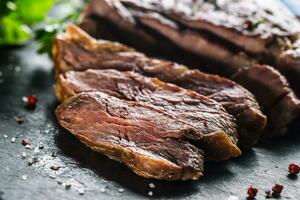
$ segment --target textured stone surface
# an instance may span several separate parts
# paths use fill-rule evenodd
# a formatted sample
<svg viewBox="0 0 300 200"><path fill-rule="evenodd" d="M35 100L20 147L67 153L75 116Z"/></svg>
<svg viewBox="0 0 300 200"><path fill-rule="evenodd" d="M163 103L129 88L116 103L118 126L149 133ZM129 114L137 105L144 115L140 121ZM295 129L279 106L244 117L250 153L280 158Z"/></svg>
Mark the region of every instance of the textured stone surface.
<svg viewBox="0 0 300 200"><path fill-rule="evenodd" d="M0 78L0 161L1 165L0 176L0 199L8 200L27 199L33 200L37 199L63 199L67 200L80 199L147 199L151 198L148 194L152 190L154 199L192 199L203 200L207 199L226 200L233 195L242 199L246 199L246 190L250 185L259 188L258 199L265 199L265 190L270 190L275 183L284 184L284 189L281 199L299 199L300 193L300 178L288 178L287 168L290 162L300 162L300 128L294 125L287 137L265 144L261 144L256 148L240 158L218 163L210 163L206 164L205 176L200 181L180 182L169 182L149 180L138 177L121 164L110 160L92 151L79 142L75 137L58 127L53 112L57 104L53 92L53 77L52 64L47 56L39 56L34 53L34 45L15 49L0 49L0 70L2 74ZM25 110L22 96L36 94L39 101L35 111ZM43 143L44 149L26 149L21 143L22 139L26 139L35 147ZM25 120L23 124L18 125L13 118L18 115L24 116ZM29 167L28 163L33 156L39 159ZM59 170L50 170L51 166L59 166ZM26 158L22 160L22 152L26 152ZM150 188L149 183L154 183L156 188ZM11 138L18 136L13 144ZM23 175L27 175L27 180L22 179ZM66 189L67 184L71 184L71 188Z"/></svg>

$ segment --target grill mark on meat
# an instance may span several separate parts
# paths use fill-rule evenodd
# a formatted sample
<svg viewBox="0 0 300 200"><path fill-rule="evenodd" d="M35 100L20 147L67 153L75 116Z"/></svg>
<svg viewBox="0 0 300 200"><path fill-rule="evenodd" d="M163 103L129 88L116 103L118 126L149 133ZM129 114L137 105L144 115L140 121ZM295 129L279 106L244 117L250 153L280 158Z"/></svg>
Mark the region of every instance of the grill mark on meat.
<svg viewBox="0 0 300 200"><path fill-rule="evenodd" d="M213 85L220 85L219 90L226 94L227 89L232 90L232 85L234 85L235 90L238 95L233 102L227 102L226 98L222 100L222 94L216 100L222 103L230 114L235 114L238 118L238 123L243 132L239 132L241 139L239 145L243 148L251 148L256 142L260 134L266 123L266 117L262 114L256 101L252 94L237 84L229 80L216 76L203 73L197 70L190 70L185 66L170 62L145 57L144 55L136 52L126 51L99 53L96 51L97 42L77 28L72 26L67 29L66 35L61 35L57 37L54 47L54 59L57 68L56 72L65 72L71 70L83 70L91 68L98 69L105 69L107 68L121 70L121 71L132 70L145 75L155 76L164 81L178 84L189 89L195 90L201 94L207 95L207 91L203 91L201 86L190 81L190 79L198 79L207 82L211 81ZM91 50L87 56L91 59L83 60L79 63L74 59L72 65L67 65L64 61L64 51L68 51L72 52L74 57L83 53L84 52L80 52L80 48L74 51L73 49L83 45L82 42L88 40L90 45L84 45ZM57 87L56 92L58 97L64 100L64 97L60 97L59 95L65 92L60 92L61 88ZM245 106L241 109L240 106L236 107L237 102ZM189 88L188 83L194 85L193 88ZM110 62L110 65L107 64L110 59L115 63ZM248 135L246 140L243 139L245 135ZM117 43L112 43L115 45L121 45ZM131 63L129 68L127 63ZM73 45L78 42L77 46ZM103 44L105 41L101 40ZM246 108L247 112L243 109Z"/></svg>
<svg viewBox="0 0 300 200"><path fill-rule="evenodd" d="M112 123L103 125L104 129L101 126L90 129L90 126L95 126L94 121L99 122L106 122L110 118L105 118L99 119L98 116L106 113L107 108L102 107L106 104L110 107L115 103L122 105L129 106L132 104L99 92L92 93L84 93L73 97L67 100L57 108L56 113L59 123L77 137L84 143L91 148L106 155L111 158L122 162L139 175L149 178L154 178L168 180L176 180L180 179L185 180L191 179L195 180L202 176L203 166L203 159L202 152L187 142L175 139L161 137L168 129L157 134L147 128L136 126L132 128L125 127L127 134L120 134L114 127L110 128L116 119L112 119ZM128 134L131 134L132 138L127 140ZM137 123L134 125L139 125L138 120L136 116ZM135 133L139 133L142 137L140 137ZM120 129L118 130L124 130L124 127ZM125 121L128 119L120 119ZM155 126L155 122L151 126ZM94 110L94 112L89 111Z"/></svg>

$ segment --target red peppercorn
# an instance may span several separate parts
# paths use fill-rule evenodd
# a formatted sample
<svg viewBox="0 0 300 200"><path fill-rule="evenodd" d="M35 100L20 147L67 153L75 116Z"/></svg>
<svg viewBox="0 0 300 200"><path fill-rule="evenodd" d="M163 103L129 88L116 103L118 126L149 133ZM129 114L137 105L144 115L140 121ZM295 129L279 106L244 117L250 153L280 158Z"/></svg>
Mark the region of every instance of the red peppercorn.
<svg viewBox="0 0 300 200"><path fill-rule="evenodd" d="M22 140L21 143L23 146L30 145L30 143L25 140Z"/></svg>
<svg viewBox="0 0 300 200"><path fill-rule="evenodd" d="M35 106L36 105L38 100L36 96L34 95L29 95L31 96L27 96L27 104L30 106Z"/></svg>
<svg viewBox="0 0 300 200"><path fill-rule="evenodd" d="M274 184L276 185L272 188L272 196L275 197L280 195L283 189L283 185L278 184Z"/></svg>
<svg viewBox="0 0 300 200"><path fill-rule="evenodd" d="M289 165L288 169L289 173L293 175L297 175L300 171L300 166L298 165L299 164L293 163Z"/></svg>
<svg viewBox="0 0 300 200"><path fill-rule="evenodd" d="M253 30L253 24L250 20L246 20L245 22L244 20L243 28L250 31L251 30Z"/></svg>
<svg viewBox="0 0 300 200"><path fill-rule="evenodd" d="M248 188L247 195L248 193L248 199L254 199L258 192L258 189L251 186Z"/></svg>

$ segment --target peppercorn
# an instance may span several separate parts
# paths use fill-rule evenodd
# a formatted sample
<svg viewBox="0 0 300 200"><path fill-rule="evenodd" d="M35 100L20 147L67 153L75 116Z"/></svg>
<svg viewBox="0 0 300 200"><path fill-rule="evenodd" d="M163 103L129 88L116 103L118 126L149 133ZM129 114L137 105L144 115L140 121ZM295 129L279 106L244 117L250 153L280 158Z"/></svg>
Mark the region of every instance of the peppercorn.
<svg viewBox="0 0 300 200"><path fill-rule="evenodd" d="M274 184L276 185L272 188L272 197L276 197L280 195L283 189L283 185L278 184Z"/></svg>
<svg viewBox="0 0 300 200"><path fill-rule="evenodd" d="M30 143L25 140L22 140L21 143L23 146L30 145Z"/></svg>
<svg viewBox="0 0 300 200"><path fill-rule="evenodd" d="M291 175L297 175L300 171L300 166L298 164L294 163L293 163L289 165L288 170Z"/></svg>
<svg viewBox="0 0 300 200"><path fill-rule="evenodd" d="M253 30L254 26L253 28L253 24L250 20L246 20L245 22L244 20L243 27L243 28L250 31Z"/></svg>
<svg viewBox="0 0 300 200"><path fill-rule="evenodd" d="M247 191L248 197L249 200L254 199L258 192L258 189L251 186L250 186Z"/></svg>
<svg viewBox="0 0 300 200"><path fill-rule="evenodd" d="M34 95L30 95L22 98L24 99L23 100L26 104L27 108L33 109L34 108L35 108L38 101L37 97Z"/></svg>

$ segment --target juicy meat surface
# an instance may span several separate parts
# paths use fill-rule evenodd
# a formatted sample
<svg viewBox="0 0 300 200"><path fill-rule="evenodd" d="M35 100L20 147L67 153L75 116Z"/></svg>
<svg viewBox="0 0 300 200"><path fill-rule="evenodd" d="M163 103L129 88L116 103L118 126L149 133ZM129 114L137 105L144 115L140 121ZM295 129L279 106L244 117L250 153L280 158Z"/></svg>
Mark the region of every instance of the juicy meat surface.
<svg viewBox="0 0 300 200"><path fill-rule="evenodd" d="M269 44L280 47L279 41L276 41L276 37L287 37L293 40L293 39L297 38L300 32L300 24L294 14L282 3L276 0L268 0L264 1L256 0L228 0L220 2L216 1L190 0L120 0L123 6L127 8L133 7L145 10L155 11L163 14L169 18L192 29L199 30L205 30L238 46L251 53L267 53ZM109 0L105 0L110 4Z"/></svg>
<svg viewBox="0 0 300 200"><path fill-rule="evenodd" d="M277 137L286 134L289 124L298 116L300 109L300 101L295 97L294 93L289 86L286 79L276 70L270 66L262 65L255 65L248 69L237 74L235 78L236 80L255 94L258 101L266 113L268 117L268 123L263 135L264 138Z"/></svg>
<svg viewBox="0 0 300 200"><path fill-rule="evenodd" d="M221 105L214 101L197 93L183 89L174 85L162 82L155 78L149 78L133 72L121 72L114 70L88 70L81 72L70 71L60 75L57 80L56 93L59 99L63 100L75 94L83 92L98 91L129 101L135 101L152 107L181 122L190 128L188 133L182 137L193 141L206 153L206 158L212 160L223 160L240 155L240 151L236 145L237 138L234 119L228 114ZM214 138L218 135L224 139L224 141L214 141ZM222 147L217 146L219 143Z"/></svg>
<svg viewBox="0 0 300 200"><path fill-rule="evenodd" d="M65 34L60 35L56 38L54 48L54 60L56 64L56 72L66 72L71 70L80 71L88 69L116 69L122 71L134 71L149 76L153 76L158 78L163 81L174 83L184 88L193 90L201 94L209 97L222 104L227 111L237 118L239 141L239 146L245 149L253 147L257 140L266 123L266 117L262 114L258 105L253 95L248 91L234 82L224 78L214 75L203 73L198 70L191 70L184 66L175 63L147 57L143 54L136 52L132 49L120 44L102 40L97 41L89 36L78 28L70 25Z"/></svg>
<svg viewBox="0 0 300 200"><path fill-rule="evenodd" d="M261 63L275 64L275 68L279 70L286 76L293 89L300 95L298 83L300 75L299 70L300 56L296 56L298 47L296 40L300 35L299 22L291 12L282 4L278 1L270 0L269 4L258 0L244 0L219 2L222 6L215 5L211 2L186 0L187 1L178 1L174 0L168 1L144 0L140 1L134 0L118 0L118 8L113 3L117 1L102 0L101 4L106 5L106 9L97 6L96 1L91 1L85 12L85 19L95 15L99 18L104 18L109 21L120 30L125 30L125 28L121 27L115 16L122 18L122 14L119 9L126 10L131 17L130 21L123 17L122 24L127 24L127 27L135 28L150 33L154 39L159 40L157 35L161 36L182 49L193 54L213 60L222 65L222 67L211 64L212 71L232 78L241 71L245 72L254 65ZM263 79L261 84L265 91L259 88L247 88L251 81L251 73L256 70L259 71L255 66L250 73L243 73L245 80L235 79L248 89L256 96L275 90L276 86L280 90L285 88L281 85L264 85ZM281 98L281 102L290 99L289 104L282 102L277 105L286 106L285 110L290 113L288 119L284 120L287 127L297 117L298 100L295 94L291 94L291 98ZM274 107L272 103L264 107L264 111L270 119L279 119L273 111L283 109ZM283 76L275 70L269 70L263 65L261 66L265 68L266 77L273 76ZM281 125L283 121L269 120L269 127ZM269 102L266 98L260 98L259 103L264 106ZM280 133L269 133L270 137L279 135L283 135L281 130ZM114 13L114 16L108 16L107 12ZM136 46L134 42L126 41L130 44ZM273 107L272 112L267 109ZM85 27L87 31L90 27ZM287 130L288 127L281 129Z"/></svg>
<svg viewBox="0 0 300 200"><path fill-rule="evenodd" d="M187 142L177 137L186 131L185 126L151 107L140 104L136 102L122 100L100 92L89 93L83 93L68 99L59 106L56 110L56 114L59 124L76 136L85 144L92 149L101 153L115 160L120 161L126 165L137 174L148 178L152 178L168 180L186 180L191 179L195 180L202 176L203 166L203 156L201 151Z"/></svg>

